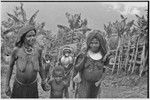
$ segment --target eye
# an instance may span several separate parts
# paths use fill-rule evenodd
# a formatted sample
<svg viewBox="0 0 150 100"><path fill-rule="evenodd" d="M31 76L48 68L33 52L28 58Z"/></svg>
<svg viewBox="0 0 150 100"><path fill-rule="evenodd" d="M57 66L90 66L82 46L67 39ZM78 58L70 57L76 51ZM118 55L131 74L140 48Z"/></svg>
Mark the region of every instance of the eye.
<svg viewBox="0 0 150 100"><path fill-rule="evenodd" d="M26 38L29 38L31 36L27 35L26 34Z"/></svg>
<svg viewBox="0 0 150 100"><path fill-rule="evenodd" d="M95 42L95 44L99 44L99 42Z"/></svg>
<svg viewBox="0 0 150 100"><path fill-rule="evenodd" d="M89 44L93 44L94 42L93 41Z"/></svg>

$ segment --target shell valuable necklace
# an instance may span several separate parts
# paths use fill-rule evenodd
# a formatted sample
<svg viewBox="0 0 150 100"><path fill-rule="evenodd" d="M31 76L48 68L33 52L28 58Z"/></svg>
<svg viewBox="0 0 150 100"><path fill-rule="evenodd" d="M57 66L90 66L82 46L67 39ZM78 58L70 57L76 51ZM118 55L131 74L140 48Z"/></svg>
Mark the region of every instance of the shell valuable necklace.
<svg viewBox="0 0 150 100"><path fill-rule="evenodd" d="M24 46L24 50L26 54L30 54L28 55L34 54L34 48L29 46L27 47Z"/></svg>
<svg viewBox="0 0 150 100"><path fill-rule="evenodd" d="M61 63L65 65L67 65L71 63L72 61L72 57L71 56L65 57L64 55L61 59Z"/></svg>
<svg viewBox="0 0 150 100"><path fill-rule="evenodd" d="M102 54L100 52L96 53L93 52L89 50L88 53L88 54L91 58L95 60L99 60L102 59Z"/></svg>

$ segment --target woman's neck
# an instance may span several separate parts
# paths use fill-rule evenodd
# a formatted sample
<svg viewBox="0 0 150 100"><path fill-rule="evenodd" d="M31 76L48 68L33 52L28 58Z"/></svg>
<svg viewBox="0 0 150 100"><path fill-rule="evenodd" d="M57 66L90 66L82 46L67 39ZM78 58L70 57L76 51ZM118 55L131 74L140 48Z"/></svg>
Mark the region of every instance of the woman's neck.
<svg viewBox="0 0 150 100"><path fill-rule="evenodd" d="M96 53L91 51L90 49L87 53L89 57L93 59L94 60L98 60L102 59L102 56L101 52L96 52Z"/></svg>
<svg viewBox="0 0 150 100"><path fill-rule="evenodd" d="M23 46L25 53L29 54L33 54L34 52L34 48L33 47L26 44L23 45Z"/></svg>

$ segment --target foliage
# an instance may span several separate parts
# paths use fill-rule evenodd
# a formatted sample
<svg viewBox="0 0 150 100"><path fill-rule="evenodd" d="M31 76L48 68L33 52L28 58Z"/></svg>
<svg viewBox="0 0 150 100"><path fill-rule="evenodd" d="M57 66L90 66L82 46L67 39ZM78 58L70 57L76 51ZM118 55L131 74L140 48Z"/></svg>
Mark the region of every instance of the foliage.
<svg viewBox="0 0 150 100"><path fill-rule="evenodd" d="M141 16L136 15L137 18L136 23L138 24L135 24L135 20L132 20L127 22L127 18L125 18L122 14L121 17L121 21L118 20L112 23L110 21L108 25L104 25L104 29L106 33L107 36L106 37L109 43L110 50L112 50L116 49L117 52L116 53L119 51L119 55L117 53L116 56L116 61L119 56L121 57L125 52L122 52L123 49L121 49L122 46L126 46L131 47L127 45L134 45L139 44L134 42L143 42L145 41L145 48L146 47L148 43L148 37L147 39L148 29L148 24L147 20L144 16L140 17ZM141 38L140 39L140 41L138 41L136 41L137 36ZM144 53L146 57L148 54L148 53ZM146 52L148 52L146 48L145 51ZM137 54L133 55L136 57L136 55L139 55ZM116 48L115 45L118 45ZM143 41L141 41L141 40L145 40ZM119 66L121 67L120 64ZM118 40L117 38L118 36ZM118 58L120 59L122 58ZM128 59L127 57L126 59ZM116 63L118 62L114 62ZM143 68L142 69L143 71Z"/></svg>
<svg viewBox="0 0 150 100"><path fill-rule="evenodd" d="M30 18L27 18L27 16L26 12L23 7L23 3L20 3L20 6L15 7L14 11L13 9L13 14L9 13L7 13L8 17L8 19L1 22L1 38L2 36L1 43L2 43L1 48L1 55L2 53L1 59L5 61L4 56L6 55L10 55L12 51L15 46L15 43L17 39L19 33L18 32L20 28L29 23L34 25L36 27L37 33L37 39L38 45L42 48L43 48L44 53L49 53L57 55L58 50L65 45L70 45L75 44L76 54L76 55L80 52L81 52L84 46L86 37L86 33L91 30L88 26L88 20L86 19L82 19L81 14L75 14L65 13L68 22L68 26L62 25L57 25L58 29L58 33L54 35L51 31L47 30L44 29L45 23L45 22L40 23L35 21L35 19L39 11L38 9ZM134 46L140 42L144 42L146 48L148 48L148 22L147 18L143 16L135 15L137 19L138 20L134 20L128 21L127 18L122 15L121 14L121 19L114 22L109 22L108 25L104 24L104 28L105 32L101 32L103 35L108 41L108 43L110 50L117 50L116 54L119 50L119 56L122 56L124 52L123 51L123 46L127 46L129 47L134 44ZM149 62L148 61L148 51L149 50L145 49L144 54L145 61ZM136 37L140 37L140 41L136 41ZM143 66L148 66L146 62ZM100 30L95 30L98 31Z"/></svg>
<svg viewBox="0 0 150 100"><path fill-rule="evenodd" d="M31 24L35 26L37 31L38 36L37 37L40 35L44 35L41 37L44 37L45 36L47 40L51 41L51 37L52 38L50 34L51 34L51 32L43 29L45 25L44 21L43 23L37 23L35 20L36 17L39 11L39 10L34 13L29 19L26 16L26 12L23 7L23 3L20 3L20 6L15 7L14 12L13 10L13 14L9 13L7 13L8 17L8 19L3 21L2 20L1 27L1 33L2 41L1 39L2 44L1 49L2 57L3 59L5 55L10 55L12 51L15 46L15 43L18 37L19 32L18 32L20 28L24 26L24 25ZM42 41L45 39L41 39L43 40L37 42L44 42L46 41ZM41 45L39 46L45 45L41 43L37 43Z"/></svg>
<svg viewBox="0 0 150 100"><path fill-rule="evenodd" d="M59 29L57 34L58 46L60 47L64 45L78 43L76 44L80 44L82 45L86 38L86 32L92 30L88 28L87 27L87 19L81 19L81 14L74 14L74 15L67 12L65 15L66 15L69 25L69 27L67 26L61 25L57 25L57 26Z"/></svg>

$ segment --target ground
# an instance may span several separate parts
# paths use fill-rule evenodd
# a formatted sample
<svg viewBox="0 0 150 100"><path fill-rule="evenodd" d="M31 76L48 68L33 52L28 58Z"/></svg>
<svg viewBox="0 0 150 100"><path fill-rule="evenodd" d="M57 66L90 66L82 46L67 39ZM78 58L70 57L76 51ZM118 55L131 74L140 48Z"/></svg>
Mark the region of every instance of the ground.
<svg viewBox="0 0 150 100"><path fill-rule="evenodd" d="M108 74L101 84L101 92L99 93L99 97L102 98L147 98L147 77L137 78L139 77L135 75L129 76L120 76L112 75ZM7 71L8 66L4 65L2 65L1 68L1 98L8 98L5 94L4 89L5 91L4 85L5 87L6 70ZM48 98L50 93L48 92L43 91L40 85L40 77L38 83L39 83L38 87L39 91L39 97L42 98ZM16 72L13 72L13 76L12 76L10 84L11 84L11 88L13 84L14 74ZM72 98L72 94L70 90L70 98Z"/></svg>

